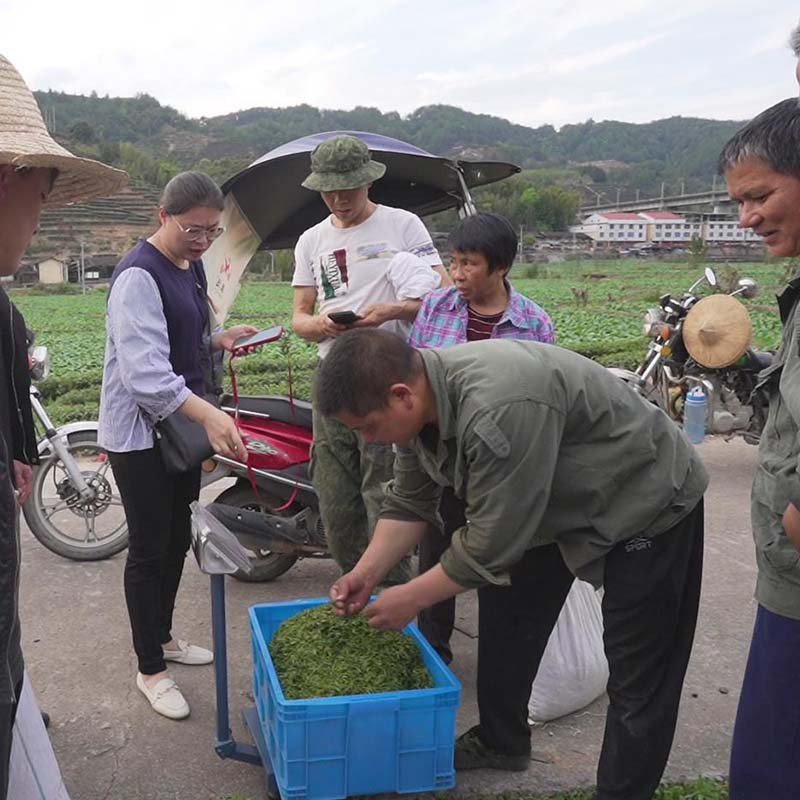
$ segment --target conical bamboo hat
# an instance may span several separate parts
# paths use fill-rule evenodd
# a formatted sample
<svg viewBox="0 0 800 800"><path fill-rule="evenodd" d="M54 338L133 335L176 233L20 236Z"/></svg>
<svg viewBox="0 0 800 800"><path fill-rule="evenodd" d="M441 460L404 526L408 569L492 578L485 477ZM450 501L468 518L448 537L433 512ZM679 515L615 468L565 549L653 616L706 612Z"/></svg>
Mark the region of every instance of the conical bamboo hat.
<svg viewBox="0 0 800 800"><path fill-rule="evenodd" d="M750 344L752 333L752 324L748 313L744 305L734 297L723 294L715 294L698 301L688 313L683 325L683 333L684 343L689 353L696 362L703 366L711 368L721 368L733 363L744 354Z"/></svg>

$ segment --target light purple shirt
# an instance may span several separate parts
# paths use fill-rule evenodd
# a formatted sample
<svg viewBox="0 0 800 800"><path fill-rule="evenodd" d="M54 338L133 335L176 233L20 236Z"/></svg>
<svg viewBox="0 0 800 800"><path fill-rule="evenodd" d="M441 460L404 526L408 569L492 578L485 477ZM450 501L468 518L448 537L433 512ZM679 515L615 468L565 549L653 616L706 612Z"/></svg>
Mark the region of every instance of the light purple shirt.
<svg viewBox="0 0 800 800"><path fill-rule="evenodd" d="M143 269L129 268L120 275L110 293L107 308L107 338L100 406L98 440L100 445L114 453L148 449L154 447L153 430L154 421L166 418L192 395L183 377L175 373L169 360L170 350L166 320L159 291L152 277Z"/></svg>
<svg viewBox="0 0 800 800"><path fill-rule="evenodd" d="M409 343L415 348L433 348L446 347L467 342L468 304L459 294L454 286L431 291L425 298L416 318L409 337ZM555 332L549 316L538 304L516 291L510 283L505 282L510 296L507 307L495 327L491 338L503 338L533 340L548 343L555 343Z"/></svg>

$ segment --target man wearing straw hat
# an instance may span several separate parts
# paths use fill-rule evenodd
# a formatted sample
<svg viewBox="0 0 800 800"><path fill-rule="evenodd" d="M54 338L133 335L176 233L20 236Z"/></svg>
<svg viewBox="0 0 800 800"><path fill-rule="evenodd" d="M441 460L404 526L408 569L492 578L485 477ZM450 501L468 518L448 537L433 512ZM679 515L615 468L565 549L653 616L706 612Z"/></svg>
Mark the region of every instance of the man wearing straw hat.
<svg viewBox="0 0 800 800"><path fill-rule="evenodd" d="M36 231L43 205L60 205L116 192L126 183L126 173L95 161L76 157L53 140L47 130L33 95L13 65L0 54L0 277L12 276L18 270L22 256ZM30 493L32 478L31 464L36 460L36 443L29 397L26 330L23 317L0 287L0 800L6 798L11 737L18 698L22 687L23 669L18 612L19 544L18 511Z"/></svg>

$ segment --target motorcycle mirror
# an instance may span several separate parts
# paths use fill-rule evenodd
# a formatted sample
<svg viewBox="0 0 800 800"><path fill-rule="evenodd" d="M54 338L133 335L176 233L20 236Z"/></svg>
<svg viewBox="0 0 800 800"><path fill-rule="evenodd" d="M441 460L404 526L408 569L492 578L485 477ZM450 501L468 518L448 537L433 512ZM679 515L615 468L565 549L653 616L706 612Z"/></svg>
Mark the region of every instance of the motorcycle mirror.
<svg viewBox="0 0 800 800"><path fill-rule="evenodd" d="M710 286L715 287L717 286L717 281L716 276L714 272L710 267L706 267L704 271L705 277Z"/></svg>
<svg viewBox="0 0 800 800"><path fill-rule="evenodd" d="M757 282L750 278L742 278L737 282L738 290L733 294L738 294L747 299L755 298L760 292L760 288Z"/></svg>
<svg viewBox="0 0 800 800"><path fill-rule="evenodd" d="M219 574L232 574L241 569L248 573L253 569L247 552L232 532L197 501L190 503L191 519L191 542L195 557L202 572L210 575Z"/></svg>
<svg viewBox="0 0 800 800"><path fill-rule="evenodd" d="M29 354L29 367L31 379L35 381L43 381L49 376L50 370L50 358L47 346L37 346L30 349Z"/></svg>

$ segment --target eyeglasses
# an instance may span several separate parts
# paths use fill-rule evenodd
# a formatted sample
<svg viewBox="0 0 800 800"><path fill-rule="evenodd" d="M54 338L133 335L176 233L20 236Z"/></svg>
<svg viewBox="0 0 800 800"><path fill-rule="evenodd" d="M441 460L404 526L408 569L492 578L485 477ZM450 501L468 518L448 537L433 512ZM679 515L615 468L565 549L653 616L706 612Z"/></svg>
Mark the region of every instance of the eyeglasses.
<svg viewBox="0 0 800 800"><path fill-rule="evenodd" d="M212 228L207 228L194 226L184 227L175 216L169 217L173 220L181 232L189 239L195 241L199 241L205 238L207 241L212 242L218 238L225 232L225 228L219 226Z"/></svg>

